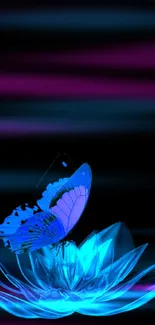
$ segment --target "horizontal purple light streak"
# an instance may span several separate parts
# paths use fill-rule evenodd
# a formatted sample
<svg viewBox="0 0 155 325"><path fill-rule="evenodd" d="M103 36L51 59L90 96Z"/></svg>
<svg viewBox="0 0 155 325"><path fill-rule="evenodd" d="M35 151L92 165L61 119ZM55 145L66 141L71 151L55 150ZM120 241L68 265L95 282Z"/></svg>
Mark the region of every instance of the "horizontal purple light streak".
<svg viewBox="0 0 155 325"><path fill-rule="evenodd" d="M58 134L62 134L63 133L67 134L74 133L78 133L86 131L86 132L89 131L82 128L81 126L81 129L79 124L78 123L77 127L73 124L74 125L69 125L69 123L65 124L61 123L58 124L54 123L41 123L37 122L37 123L29 121L28 122L24 121L10 121L0 120L0 135L2 136L6 136L10 137L14 136L23 135L29 136L36 135Z"/></svg>
<svg viewBox="0 0 155 325"><path fill-rule="evenodd" d="M80 66L90 66L112 68L130 68L143 69L141 68L150 69L155 68L155 43L142 43L138 44L129 44L125 46L114 46L108 49L104 49L88 50L69 52L70 53L65 52L53 54L26 54L22 53L19 55L10 55L12 56L7 58L13 60L13 62L28 63L35 64L51 65L55 64L60 65L66 65L73 66L71 65ZM5 57L4 60L8 60Z"/></svg>
<svg viewBox="0 0 155 325"><path fill-rule="evenodd" d="M116 79L104 79L100 80L96 78L85 78L83 77L79 78L75 77L63 76L51 76L23 75L4 75L0 74L0 96L16 96L35 97L40 98L45 97L68 98L101 98L108 97L122 98L126 97L133 98L138 98L155 99L155 82L153 81L151 82L122 80Z"/></svg>
<svg viewBox="0 0 155 325"><path fill-rule="evenodd" d="M131 290L142 291L149 291L150 289L150 288L155 290L155 284L138 284L134 286Z"/></svg>
<svg viewBox="0 0 155 325"><path fill-rule="evenodd" d="M146 285L140 284L136 284L138 285L134 285L131 289L130 287L130 291L141 291L146 292L150 290L150 289L152 290L154 289L155 291L155 285L151 284L144 284ZM0 286L0 290L4 292L8 292L8 290ZM118 287L119 289L119 286Z"/></svg>
<svg viewBox="0 0 155 325"><path fill-rule="evenodd" d="M131 132L129 133L138 132L154 132L155 128L153 121L133 121L129 122L124 120L118 122L112 121L97 120L93 122L89 123L89 121L82 121L82 116L80 121L66 120L54 121L54 120L50 122L45 120L41 122L35 119L21 119L17 120L13 119L0 119L0 137L8 137L27 136L25 137L34 136L41 136L45 135L46 136L51 134L58 135L62 134L68 135L72 134L73 135L85 134L85 135L106 133L109 132L114 133Z"/></svg>
<svg viewBox="0 0 155 325"><path fill-rule="evenodd" d="M109 127L109 125L107 126L103 123L94 123L90 125L89 123L85 122L77 122L77 123L73 121L55 122L56 121L50 122L43 122L27 120L5 120L1 119L0 122L0 136L3 137L8 137L27 136L25 137L34 136L46 135L45 136L52 134L58 135L63 134L76 134L88 134L92 133L97 134L97 133L106 132ZM110 131L117 132L117 129L115 125L111 127ZM121 127L118 127L119 131L121 131Z"/></svg>

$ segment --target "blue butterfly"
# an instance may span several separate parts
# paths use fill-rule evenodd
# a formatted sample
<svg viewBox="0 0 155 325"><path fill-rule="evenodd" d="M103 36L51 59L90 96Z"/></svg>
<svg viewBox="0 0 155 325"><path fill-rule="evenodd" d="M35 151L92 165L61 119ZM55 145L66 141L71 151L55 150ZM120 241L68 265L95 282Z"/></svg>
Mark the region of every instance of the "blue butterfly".
<svg viewBox="0 0 155 325"><path fill-rule="evenodd" d="M59 179L59 181L48 185L42 195L41 199L37 200L37 205L31 208L26 203L24 211L20 206L15 209L10 216L6 217L4 221L0 226L0 237L3 241L6 248L7 247L13 252L17 254L27 253L39 249L44 246L56 243L65 238L78 221L86 205L89 196L92 180L92 174L90 166L86 163L83 163L75 172L71 177L67 178Z"/></svg>

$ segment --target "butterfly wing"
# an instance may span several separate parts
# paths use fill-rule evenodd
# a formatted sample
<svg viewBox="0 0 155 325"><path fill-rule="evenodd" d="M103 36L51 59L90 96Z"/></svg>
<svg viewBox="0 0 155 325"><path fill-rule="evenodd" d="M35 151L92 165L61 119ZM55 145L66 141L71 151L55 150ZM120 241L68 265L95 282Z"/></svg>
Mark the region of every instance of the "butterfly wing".
<svg viewBox="0 0 155 325"><path fill-rule="evenodd" d="M52 198L55 194L62 186L68 179L64 178L53 184L49 184L45 193L47 192L47 195L43 196L40 206L35 206L31 209L26 202L24 209L20 206L13 210L12 214L5 218L4 222L0 226L0 237L3 241L5 246L14 252L18 254L41 248L41 247L58 241L63 238L63 233L65 236L63 226L58 219L57 221L55 216L53 220L48 208ZM39 227L36 227L35 224L39 224ZM48 194L50 188L50 197ZM28 231L31 227L32 231Z"/></svg>
<svg viewBox="0 0 155 325"><path fill-rule="evenodd" d="M52 214L56 216L63 226L66 234L73 228L79 219L86 205L89 195L91 186L92 178L92 174L90 166L86 163L80 166L80 167L70 178L61 180L61 186L57 186L58 183L55 184L56 189L54 193L52 184L48 185L47 189L43 194L43 198L37 201L38 206L44 210L45 208L49 210ZM48 208L47 205L47 200L48 202Z"/></svg>
<svg viewBox="0 0 155 325"><path fill-rule="evenodd" d="M66 236L67 234L74 226L79 219L86 205L89 195L92 178L91 170L88 164L84 164L69 178L61 179L53 184L49 184L43 193L43 197L37 201L38 206L31 208L26 204L25 210L19 207L14 210L11 215L4 219L4 223L0 227L0 236L3 240L6 247L19 254L41 248L42 247L57 242ZM40 207L41 212L38 212Z"/></svg>
<svg viewBox="0 0 155 325"><path fill-rule="evenodd" d="M30 218L26 220L24 224L18 228L14 235L6 236L3 240L6 247L8 247L13 253L20 254L30 252L39 249L44 246L55 243L63 238L65 234L63 227L57 218L50 213L42 212L38 212Z"/></svg>
<svg viewBox="0 0 155 325"><path fill-rule="evenodd" d="M42 194L42 198L38 200L37 199L37 203L39 207L42 211L48 211L50 210L50 206L51 202L53 199L57 194L63 186L63 185L67 183L68 179L69 178L62 178L64 179L60 179L56 182L48 184L45 191Z"/></svg>
<svg viewBox="0 0 155 325"><path fill-rule="evenodd" d="M18 207L14 210L13 210L12 214L5 218L4 222L0 226L0 237L5 235L11 235L15 234L17 230L21 225L25 223L26 220L30 218L38 211L38 207L36 206L35 206L32 208L29 207L28 204L25 204L25 206L22 210L21 206Z"/></svg>

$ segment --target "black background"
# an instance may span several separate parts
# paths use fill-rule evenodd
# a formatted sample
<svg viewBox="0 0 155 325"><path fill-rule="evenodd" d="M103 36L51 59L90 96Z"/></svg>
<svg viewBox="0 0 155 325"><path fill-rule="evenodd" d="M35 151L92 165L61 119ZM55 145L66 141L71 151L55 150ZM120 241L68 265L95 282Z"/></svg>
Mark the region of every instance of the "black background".
<svg viewBox="0 0 155 325"><path fill-rule="evenodd" d="M77 135L55 135L26 137L0 138L0 166L1 172L13 169L17 174L19 170L38 171L41 177L58 152L66 152L73 160L77 166L86 161L90 164L93 174L93 183L89 202L84 213L79 222L68 238L81 242L94 229L100 230L118 221L124 221L133 233L136 245L149 241L153 248L155 241L155 234L153 230L155 226L154 207L155 181L155 160L154 156L155 138L154 132L125 132L92 134L88 135L83 134ZM102 45L132 41L137 42L141 40L154 40L154 31L114 32L85 32L50 32L36 31L30 32L14 30L0 31L1 57L12 53L37 51L60 51L64 49L77 49L93 47L97 45ZM144 311L139 310L119 316L99 319L74 315L66 320L57 321L57 323L66 322L93 322L113 324L125 324L131 322L141 324L151 323L154 315L154 310ZM102 71L89 69L81 71L68 67L67 74L81 75L108 76L132 77L136 80L155 80L154 71L123 71L122 76L119 70L108 70ZM103 1L90 1L89 4L83 1L74 1L75 7L84 8L98 7L131 8L129 9L142 8L155 10L154 1L121 1ZM30 191L26 190L21 193L14 183L14 191L1 191L1 222L19 204L31 198ZM44 1L44 5L41 3L25 1L19 2L5 1L0 7L5 10L18 8L22 9L31 8L37 9L48 8L69 8L74 6L70 0L56 6L49 1ZM34 72L44 74L55 72L59 74L59 70L48 71L42 67L37 71L31 66L25 68L11 63L5 66L1 64L1 72ZM14 101L15 98L5 98L0 98L0 105L6 101ZM6 321L10 319L17 320L7 316ZM105 181L109 177L112 181ZM48 39L52 37L52 43ZM66 73L66 70L61 72Z"/></svg>

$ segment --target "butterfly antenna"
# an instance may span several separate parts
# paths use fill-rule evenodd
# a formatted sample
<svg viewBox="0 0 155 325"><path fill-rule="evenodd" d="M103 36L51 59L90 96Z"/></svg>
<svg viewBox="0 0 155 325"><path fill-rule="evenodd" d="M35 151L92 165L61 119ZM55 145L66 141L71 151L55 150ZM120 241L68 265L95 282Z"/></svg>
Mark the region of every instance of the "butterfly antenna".
<svg viewBox="0 0 155 325"><path fill-rule="evenodd" d="M42 180L51 168L55 162L58 157L61 156L62 153L59 152L56 156L55 158L48 168L44 173L37 184L36 187L37 188ZM67 153L63 152L64 155L69 158L69 159L73 165L74 166L75 166L75 164L73 160L71 158ZM74 167L74 171L75 169L76 171L76 167Z"/></svg>
<svg viewBox="0 0 155 325"><path fill-rule="evenodd" d="M54 160L53 161L48 168L44 173L37 184L36 187L38 187L40 183L45 176L53 165L56 160L61 154L62 153L58 153Z"/></svg>

